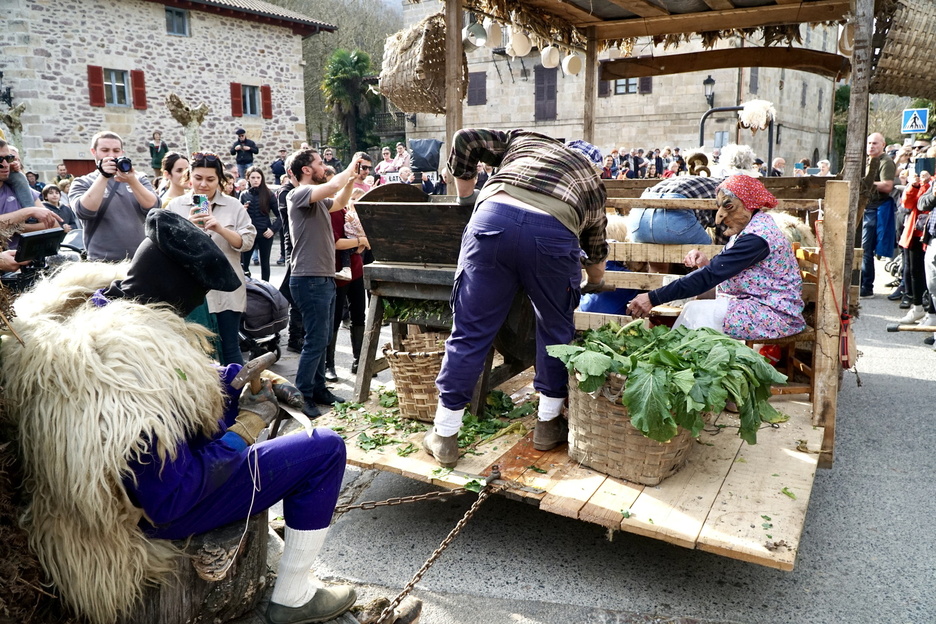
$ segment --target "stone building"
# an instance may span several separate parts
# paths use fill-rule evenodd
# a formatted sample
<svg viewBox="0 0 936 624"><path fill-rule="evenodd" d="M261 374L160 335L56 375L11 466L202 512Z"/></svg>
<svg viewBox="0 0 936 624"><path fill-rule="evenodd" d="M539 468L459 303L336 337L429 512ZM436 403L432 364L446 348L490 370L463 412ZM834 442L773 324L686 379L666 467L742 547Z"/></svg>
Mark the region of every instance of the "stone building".
<svg viewBox="0 0 936 624"><path fill-rule="evenodd" d="M702 83L710 76L714 81L714 107L736 106L755 98L772 102L777 112L774 157L784 157L791 176L794 162L806 157L814 161L828 157L835 87L834 80L810 73L779 68L747 67L612 81L599 81L595 112L595 143L606 155L613 147L642 148L681 147L683 151L699 146L700 118L709 108ZM585 76L584 69L576 75L566 74L561 67L544 69L537 48L524 57L508 57L502 48L483 47L467 53L470 83L463 109L463 125L507 129L520 127L567 139L582 137ZM706 151L726 143L738 142L750 145L760 157L767 161L767 133L737 129L737 113L724 113L710 116L704 126ZM837 26L802 26L803 47L835 53L838 40ZM419 114L406 126L407 138L445 138L445 116ZM668 51L644 37L634 45L633 56L691 53L703 49L699 38ZM425 2L405 5L404 20L408 25L439 9ZM620 58L617 48L600 53L599 62ZM718 47L742 47L740 36L719 42ZM743 48L762 45L756 41L743 41Z"/></svg>
<svg viewBox="0 0 936 624"><path fill-rule="evenodd" d="M19 147L26 166L45 180L54 177L56 164L64 161L76 176L94 169L89 147L91 137L100 130L114 131L124 139L125 150L139 172L150 173L148 143L154 131L160 131L171 149L186 151L182 128L169 114L165 97L174 92L192 107L204 102L211 109L201 127L201 149L219 153L227 162L237 127L242 127L261 149L255 160L265 166L276 158L279 147L297 148L306 136L303 89L302 38L323 31L334 31L336 27L259 0L201 0L196 3L177 0L4 0L4 24L1 33L3 87L12 86L13 104L26 104Z"/></svg>

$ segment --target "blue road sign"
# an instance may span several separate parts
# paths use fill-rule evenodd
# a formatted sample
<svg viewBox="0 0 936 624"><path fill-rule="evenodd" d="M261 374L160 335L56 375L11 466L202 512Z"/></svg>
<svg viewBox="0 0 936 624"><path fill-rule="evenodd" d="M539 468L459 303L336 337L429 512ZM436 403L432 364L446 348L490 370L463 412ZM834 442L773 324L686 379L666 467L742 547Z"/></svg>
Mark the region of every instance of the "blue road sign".
<svg viewBox="0 0 936 624"><path fill-rule="evenodd" d="M902 128L901 133L906 134L923 133L927 131L928 125L928 118L929 110L925 108L919 109L907 109L903 110L902 121Z"/></svg>

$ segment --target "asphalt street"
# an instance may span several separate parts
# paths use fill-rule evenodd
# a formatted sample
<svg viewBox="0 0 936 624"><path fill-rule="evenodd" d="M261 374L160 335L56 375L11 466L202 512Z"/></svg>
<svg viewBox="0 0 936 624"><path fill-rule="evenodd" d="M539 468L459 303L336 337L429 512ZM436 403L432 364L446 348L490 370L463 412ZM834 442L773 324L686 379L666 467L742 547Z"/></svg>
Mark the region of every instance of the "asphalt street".
<svg viewBox="0 0 936 624"><path fill-rule="evenodd" d="M702 622L848 624L925 624L936 622L936 505L932 483L935 467L932 397L936 394L936 352L921 343L927 333L885 333L885 327L905 312L886 299L888 276L879 262L876 297L862 300L860 318L854 323L860 354L856 373L846 371L839 396L834 467L818 472L794 572L783 572L620 532L611 539L601 527L543 512L530 505L495 496L486 503L415 589L413 594L424 601L423 624L537 624ZM314 570L326 581L358 583L364 596L395 596L473 502L465 497L364 511L349 511L336 521ZM435 488L397 475L347 469L346 483L359 501L418 494ZM343 380L350 380L348 331L340 332L337 367ZM288 375L295 372L296 355L286 353L276 368ZM333 391L350 395L351 381L343 381ZM277 285L283 269L276 268L272 280ZM389 383L389 372L383 372L377 383Z"/></svg>

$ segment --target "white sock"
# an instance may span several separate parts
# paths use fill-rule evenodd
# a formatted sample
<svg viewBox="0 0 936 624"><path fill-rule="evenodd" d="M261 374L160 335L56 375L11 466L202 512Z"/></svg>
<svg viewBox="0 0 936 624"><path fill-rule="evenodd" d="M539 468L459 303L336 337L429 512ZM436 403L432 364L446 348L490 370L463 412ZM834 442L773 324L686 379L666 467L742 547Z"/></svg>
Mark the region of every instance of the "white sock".
<svg viewBox="0 0 936 624"><path fill-rule="evenodd" d="M317 590L316 585L310 581L310 570L315 558L322 549L328 528L313 530L295 530L286 525L285 529L284 550L279 565L277 576L270 602L289 607L299 607L311 600Z"/></svg>
<svg viewBox="0 0 936 624"><path fill-rule="evenodd" d="M461 427L465 409L452 410L445 407L439 401L434 419L434 429L436 434L443 437L448 437L457 434Z"/></svg>
<svg viewBox="0 0 936 624"><path fill-rule="evenodd" d="M538 420L546 422L555 419L559 414L567 398L556 398L550 397L540 394L539 401L538 416Z"/></svg>

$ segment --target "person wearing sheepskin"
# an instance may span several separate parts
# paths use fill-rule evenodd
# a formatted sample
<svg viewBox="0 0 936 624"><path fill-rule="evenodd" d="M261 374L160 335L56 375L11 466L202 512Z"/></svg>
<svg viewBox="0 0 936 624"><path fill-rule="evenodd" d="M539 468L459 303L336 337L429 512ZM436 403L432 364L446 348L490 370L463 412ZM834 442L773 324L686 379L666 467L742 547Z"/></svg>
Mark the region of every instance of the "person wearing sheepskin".
<svg viewBox="0 0 936 624"><path fill-rule="evenodd" d="M731 238L724 250L710 260L698 250L689 251L684 264L697 270L663 287L635 297L628 305L628 311L636 318L647 318L652 307L674 300L698 296L714 287L718 287L716 299L688 301L674 326L685 325L691 329L709 327L741 340L785 337L801 332L804 328L801 275L792 247L772 218L764 211L777 205L777 200L759 180L745 175L733 175L718 186L716 198L716 223L726 225L726 232Z"/></svg>
<svg viewBox="0 0 936 624"><path fill-rule="evenodd" d="M241 365L218 368L207 356L209 332L181 317L202 302L208 290L234 290L241 284L228 261L208 236L183 217L168 211L152 211L146 219L146 237L129 264L75 263L18 299L12 327L25 343L3 336L2 382L6 392L7 418L16 426L30 500L22 520L33 549L68 604L81 617L94 624L111 624L134 607L145 585L161 581L182 553L167 540L180 539L246 518L283 500L286 523L285 549L266 619L275 624L327 621L352 607L356 594L351 587L319 588L308 580L309 569L323 542L337 499L345 465L344 440L327 429L256 443L257 436L276 414L274 390L267 379L257 395L246 389L239 399L230 384Z"/></svg>

